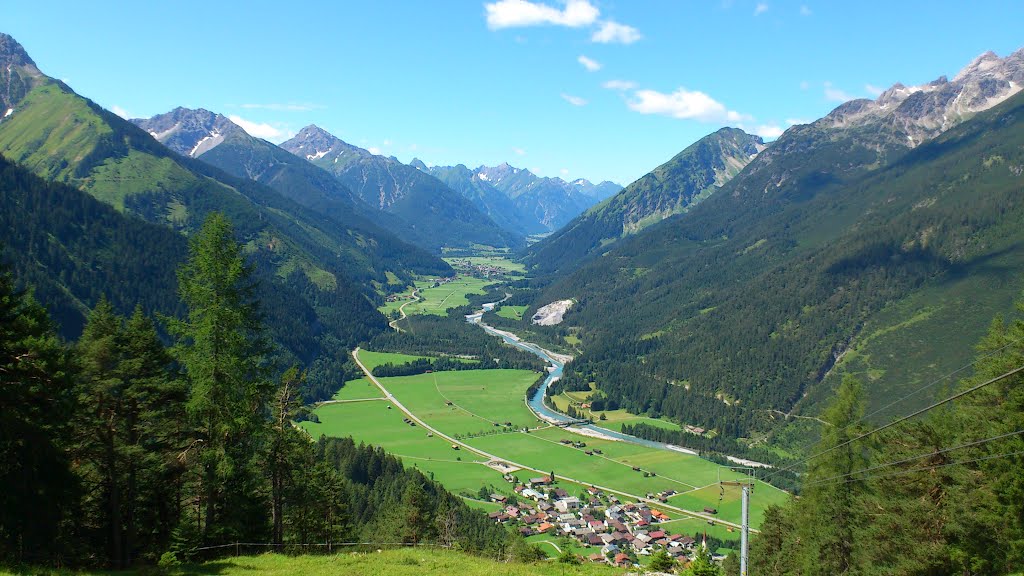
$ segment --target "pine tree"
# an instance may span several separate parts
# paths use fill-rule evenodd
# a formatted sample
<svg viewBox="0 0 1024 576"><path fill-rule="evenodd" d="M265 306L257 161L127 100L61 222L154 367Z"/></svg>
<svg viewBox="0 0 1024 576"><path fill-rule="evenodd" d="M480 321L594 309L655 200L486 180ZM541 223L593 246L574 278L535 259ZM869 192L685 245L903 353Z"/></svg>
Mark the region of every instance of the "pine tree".
<svg viewBox="0 0 1024 576"><path fill-rule="evenodd" d="M127 462L125 498L125 518L126 564L130 565L137 554L145 554L153 558L165 550L180 514L180 497L183 469L177 457L188 438L184 407L186 392L184 381L172 370L173 358L160 340L153 320L137 307L125 324L122 334L122 359L118 369L124 387L123 435Z"/></svg>
<svg viewBox="0 0 1024 576"><path fill-rule="evenodd" d="M721 576L721 569L714 563L711 553L706 547L700 546L695 552L694 558L683 573L686 576Z"/></svg>
<svg viewBox="0 0 1024 576"><path fill-rule="evenodd" d="M866 481L843 475L868 467L868 445L863 441L846 443L864 432L865 428L860 422L864 414L865 400L863 388L857 379L847 376L842 382L831 405L824 411L823 418L827 423L822 432L821 451L829 451L810 461L804 492L797 508L797 532L802 543L801 565L806 574L848 574L855 570L855 531L863 520L862 499L868 488Z"/></svg>
<svg viewBox="0 0 1024 576"><path fill-rule="evenodd" d="M676 564L675 560L669 556L667 552L663 549L659 549L652 557L649 567L651 570L659 572L670 572L675 568Z"/></svg>
<svg viewBox="0 0 1024 576"><path fill-rule="evenodd" d="M62 541L62 525L73 512L79 484L71 473L65 450L74 403L66 352L56 336L46 312L30 295L16 289L9 274L0 269L0 488L0 561L16 562L49 560L59 552Z"/></svg>
<svg viewBox="0 0 1024 576"><path fill-rule="evenodd" d="M208 541L222 541L263 532L264 513L257 465L267 429L267 403L271 392L264 360L268 351L255 301L251 267L246 264L241 247L234 239L232 226L223 214L211 213L199 232L190 240L188 260L179 271L179 292L188 309L187 320L169 322L170 329L179 341L173 350L186 371L189 389L186 411L197 436L186 456L197 474L193 485L198 513L195 521Z"/></svg>
<svg viewBox="0 0 1024 576"><path fill-rule="evenodd" d="M287 491L293 480L293 475L297 466L301 466L302 453L310 450L307 436L292 425L292 419L301 406L300 390L305 380L305 374L299 371L297 367L292 367L281 377L281 384L275 396L272 408L272 421L271 436L267 460L271 483L271 500L272 536L274 544L282 544L284 537L284 509Z"/></svg>
<svg viewBox="0 0 1024 576"><path fill-rule="evenodd" d="M99 491L85 499L86 511L83 522L106 546L107 564L115 568L126 568L141 553L156 554L165 546L177 515L178 466L174 463L173 454L181 440L183 390L168 371L172 360L159 340L152 322L138 308L126 325L104 297L92 312L75 350L79 371L79 408L76 412L76 428L81 431L76 452L81 464L77 470L86 483L102 487ZM140 541L139 532L147 536Z"/></svg>
<svg viewBox="0 0 1024 576"><path fill-rule="evenodd" d="M401 537L403 543L417 544L426 538L429 530L433 523L431 516L430 502L428 501L427 494L422 485L414 481L407 484L402 496L402 517L403 525Z"/></svg>
<svg viewBox="0 0 1024 576"><path fill-rule="evenodd" d="M87 518L95 524L92 529L106 535L102 539L106 544L108 563L115 568L125 568L123 512L124 462L123 446L119 433L125 385L119 377L121 321L106 298L101 298L89 317L81 338L76 346L76 357L80 367L79 409L76 413L76 427L87 432L79 437L83 441L78 453L85 463L80 471L86 482L100 486L90 507L96 509Z"/></svg>

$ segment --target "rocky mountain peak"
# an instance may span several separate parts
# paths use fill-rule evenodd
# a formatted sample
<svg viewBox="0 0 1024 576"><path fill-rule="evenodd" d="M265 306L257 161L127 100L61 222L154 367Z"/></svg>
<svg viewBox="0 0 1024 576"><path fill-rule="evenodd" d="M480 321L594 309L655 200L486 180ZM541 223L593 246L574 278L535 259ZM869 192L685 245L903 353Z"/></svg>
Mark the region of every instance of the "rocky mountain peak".
<svg viewBox="0 0 1024 576"><path fill-rule="evenodd" d="M424 162L417 158L413 158L409 165L420 170L420 171L427 172L430 171Z"/></svg>
<svg viewBox="0 0 1024 576"><path fill-rule="evenodd" d="M196 158L221 144L227 136L244 134L244 130L226 117L205 109L193 109L178 107L169 112L146 119L132 119L131 121L148 132L159 141L181 155Z"/></svg>
<svg viewBox="0 0 1024 576"><path fill-rule="evenodd" d="M1024 48L1003 59L991 51L981 54L960 71L951 81L944 75L929 83L917 86L906 86L898 82L885 91L876 100L860 99L845 102L815 124L819 127L830 129L842 129L882 122L888 123L896 130L895 137L904 144L913 147L940 134L974 114L999 104L1020 90L1024 84Z"/></svg>
<svg viewBox="0 0 1024 576"><path fill-rule="evenodd" d="M373 156L369 151L347 143L324 129L312 124L303 128L296 136L280 145L280 147L294 154L312 161L327 157L332 159L347 153L353 153L357 157L368 157Z"/></svg>
<svg viewBox="0 0 1024 576"><path fill-rule="evenodd" d="M0 63L2 63L4 68L8 66L29 66L35 69L36 65L30 57L24 47L11 36L4 33L0 33Z"/></svg>

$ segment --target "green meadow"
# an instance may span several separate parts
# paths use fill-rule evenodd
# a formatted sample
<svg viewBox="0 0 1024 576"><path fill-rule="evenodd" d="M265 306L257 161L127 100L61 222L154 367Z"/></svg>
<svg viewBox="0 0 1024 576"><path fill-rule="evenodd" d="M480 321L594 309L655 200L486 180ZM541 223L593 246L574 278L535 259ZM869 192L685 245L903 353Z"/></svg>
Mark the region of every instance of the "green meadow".
<svg viewBox="0 0 1024 576"><path fill-rule="evenodd" d="M406 408L433 427L477 449L535 470L553 471L557 477L575 479L585 485L599 485L620 493L644 496L670 490L677 492L667 504L701 513L707 507L718 509L718 518L735 523L740 521L739 488L733 487L720 488L719 481L740 479L738 473L693 455L581 435L540 422L525 404L526 389L541 375L527 370L467 370L436 372L378 379ZM407 466L419 468L457 493L474 494L486 486L507 494L510 487L498 472L483 465L483 459L467 450L452 450L451 443L431 436L421 427L403 423L404 414L382 398L374 401L327 403L314 410L321 423L304 422L300 425L312 435L351 436L360 441L375 444L403 458ZM762 519L765 506L783 503L790 495L757 481L750 515L755 527ZM351 380L335 397L339 400L358 400L382 396L367 379ZM421 357L401 354L360 351L359 356L368 369L388 362L401 364ZM647 421L669 426L676 425L620 411L605 412L608 420L599 423L616 429L626 422ZM560 396L555 404L579 402L579 398ZM563 444L562 440L585 442L585 449ZM515 473L523 479L537 475L529 469Z"/></svg>
<svg viewBox="0 0 1024 576"><path fill-rule="evenodd" d="M433 282L429 280L416 281L416 286L419 290L419 300L407 304L404 309L405 315L424 314L432 314L447 316L449 309L467 305L469 302L466 296L470 294L485 294L488 286L495 284L494 280L484 279L468 276L461 276L457 279L432 288ZM404 301L388 303L377 309L386 314L399 308Z"/></svg>

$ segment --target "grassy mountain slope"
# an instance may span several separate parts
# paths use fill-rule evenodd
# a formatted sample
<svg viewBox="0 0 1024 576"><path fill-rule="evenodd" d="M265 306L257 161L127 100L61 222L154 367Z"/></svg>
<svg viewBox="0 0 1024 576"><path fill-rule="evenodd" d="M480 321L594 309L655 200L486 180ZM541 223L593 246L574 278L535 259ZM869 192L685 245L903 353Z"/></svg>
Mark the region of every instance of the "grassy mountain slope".
<svg viewBox="0 0 1024 576"><path fill-rule="evenodd" d="M467 200L435 178L413 167L348 144L316 126L308 126L292 139L282 144L282 148L328 171L369 205L385 213L376 221L406 241L436 251L445 246L467 247L475 244L499 247L518 247L522 242L522 238L502 229Z"/></svg>
<svg viewBox="0 0 1024 576"><path fill-rule="evenodd" d="M139 128L74 93L66 85L41 75L31 76L32 67L20 65L33 86L13 106L14 112L0 123L0 154L48 180L68 184L120 210L186 233L197 228L209 211L222 211L235 223L237 235L244 241L266 286L287 285L296 302L283 302L268 314L287 320L290 327L279 331L280 342L296 357L306 362L325 352L325 342L353 344L384 328L384 321L368 297L377 298L353 279L370 276L386 278L385 270L375 271L365 265L362 251L335 222L295 203L265 186L228 175L204 163L177 156ZM304 307L315 315L298 311ZM303 334L316 339L316 346ZM306 323L304 329L292 325Z"/></svg>
<svg viewBox="0 0 1024 576"><path fill-rule="evenodd" d="M577 217L552 235L527 249L525 261L541 274L571 271L587 258L605 252L618 240L672 215L684 212L713 193L741 170L764 147L761 139L734 128L723 128L693 144L668 161L615 195Z"/></svg>
<svg viewBox="0 0 1024 576"><path fill-rule="evenodd" d="M541 303L570 296L579 300L565 321L580 328L586 352L563 382L566 387L583 387L590 381L634 411L649 410L745 436L767 416L762 409L796 410L826 395L835 379L846 371L864 376L875 407L965 362L993 314L1007 309L1024 286L1024 257L1020 256L1024 218L1024 97L1020 94L914 150L881 146L877 131L871 140L810 125L791 130L718 193L684 217L671 219L642 231L550 288Z"/></svg>

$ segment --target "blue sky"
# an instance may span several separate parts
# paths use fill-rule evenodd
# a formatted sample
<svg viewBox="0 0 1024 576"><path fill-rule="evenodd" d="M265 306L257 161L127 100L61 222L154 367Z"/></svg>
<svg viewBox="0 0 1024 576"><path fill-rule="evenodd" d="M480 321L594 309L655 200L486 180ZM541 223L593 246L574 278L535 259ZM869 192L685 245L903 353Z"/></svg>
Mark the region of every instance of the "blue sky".
<svg viewBox="0 0 1024 576"><path fill-rule="evenodd" d="M5 3L0 29L20 40L45 73L64 80L78 92L121 114L147 117L179 106L202 107L237 118L251 133L278 142L314 122L347 141L406 162L417 156L429 164L493 165L505 161L546 175L630 183L707 133L729 124L772 137L791 123L820 118L846 98L872 96L892 83L919 84L956 72L987 49L1004 56L1024 46L1024 2L753 0L672 1L608 0L457 0L254 2L54 2L37 0Z"/></svg>

